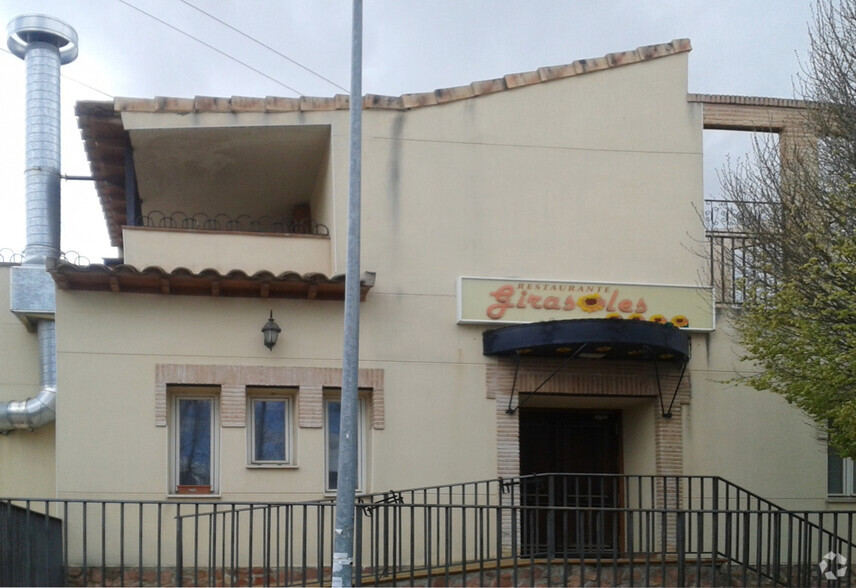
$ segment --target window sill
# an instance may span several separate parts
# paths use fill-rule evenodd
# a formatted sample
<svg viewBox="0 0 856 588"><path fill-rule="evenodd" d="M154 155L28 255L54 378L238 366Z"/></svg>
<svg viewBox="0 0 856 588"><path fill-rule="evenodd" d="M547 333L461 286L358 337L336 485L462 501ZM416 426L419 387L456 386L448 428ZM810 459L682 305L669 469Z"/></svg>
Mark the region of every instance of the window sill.
<svg viewBox="0 0 856 588"><path fill-rule="evenodd" d="M325 490L323 493L324 499L329 499L333 500L337 498L338 495L337 490ZM363 496L370 493L365 491L358 489L354 492L356 497Z"/></svg>
<svg viewBox="0 0 856 588"><path fill-rule="evenodd" d="M190 494L184 493L180 494L172 493L168 493L167 496L168 499L191 499L189 500L198 499L221 499L222 495L218 493L214 494Z"/></svg>
<svg viewBox="0 0 856 588"><path fill-rule="evenodd" d="M284 470L296 470L299 466L296 464L247 464L246 467L248 469L261 469Z"/></svg>
<svg viewBox="0 0 856 588"><path fill-rule="evenodd" d="M828 496L826 500L828 504L829 503L856 503L856 496Z"/></svg>

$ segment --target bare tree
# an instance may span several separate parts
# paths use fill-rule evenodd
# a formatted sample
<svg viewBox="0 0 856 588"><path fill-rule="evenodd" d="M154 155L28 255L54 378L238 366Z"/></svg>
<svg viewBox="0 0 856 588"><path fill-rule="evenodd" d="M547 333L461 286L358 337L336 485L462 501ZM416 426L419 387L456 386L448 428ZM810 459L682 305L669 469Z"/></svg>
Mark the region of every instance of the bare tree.
<svg viewBox="0 0 856 588"><path fill-rule="evenodd" d="M736 325L747 358L759 369L741 379L757 389L778 393L828 428L830 443L843 456L856 457L856 0L818 0L810 30L810 53L798 83L798 93L807 106L804 124L786 130L778 141L758 139L751 157L725 169L720 176L725 199L733 201L731 213L743 233L751 236L737 256L741 265L737 275L744 293L742 310L737 314Z"/></svg>

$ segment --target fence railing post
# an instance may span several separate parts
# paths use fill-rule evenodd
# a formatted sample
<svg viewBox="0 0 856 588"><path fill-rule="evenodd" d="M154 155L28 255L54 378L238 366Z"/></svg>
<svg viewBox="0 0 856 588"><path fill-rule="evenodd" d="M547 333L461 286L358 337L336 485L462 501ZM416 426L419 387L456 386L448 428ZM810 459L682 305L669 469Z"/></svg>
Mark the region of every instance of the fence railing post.
<svg viewBox="0 0 856 588"><path fill-rule="evenodd" d="M677 571L677 583L680 587L686 585L685 578L686 548L685 542L686 538L685 527L686 522L685 515L681 510L675 510L676 530L676 539L677 561L678 568Z"/></svg>
<svg viewBox="0 0 856 588"><path fill-rule="evenodd" d="M362 586L362 562L363 540L362 542L363 524L362 518L364 513L361 503L355 504L354 551L354 561L352 578L355 586ZM375 570L375 578L377 578L377 570Z"/></svg>
<svg viewBox="0 0 856 588"><path fill-rule="evenodd" d="M176 570L175 572L176 586L180 587L183 586L183 522L181 518L177 516L176 521Z"/></svg>

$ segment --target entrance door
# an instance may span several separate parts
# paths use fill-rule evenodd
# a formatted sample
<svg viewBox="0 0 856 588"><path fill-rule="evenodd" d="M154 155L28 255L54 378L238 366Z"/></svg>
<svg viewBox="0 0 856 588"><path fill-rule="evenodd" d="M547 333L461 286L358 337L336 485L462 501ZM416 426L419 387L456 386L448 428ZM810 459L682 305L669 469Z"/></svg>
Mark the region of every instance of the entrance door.
<svg viewBox="0 0 856 588"><path fill-rule="evenodd" d="M524 506L549 507L574 507L578 510L540 508L524 510L522 524L524 552L528 555L578 556L615 551L620 534L620 515L613 510L621 505L621 487L620 478L585 474L618 474L621 470L621 412L613 411L521 408L519 416L520 471L522 475L543 474L523 481L521 488L521 499Z"/></svg>

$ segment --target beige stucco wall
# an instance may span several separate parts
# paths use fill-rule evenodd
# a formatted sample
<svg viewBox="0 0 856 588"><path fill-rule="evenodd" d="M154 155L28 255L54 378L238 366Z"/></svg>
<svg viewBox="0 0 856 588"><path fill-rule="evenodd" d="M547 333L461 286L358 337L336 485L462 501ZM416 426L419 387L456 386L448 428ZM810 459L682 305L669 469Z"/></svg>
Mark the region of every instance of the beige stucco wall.
<svg viewBox="0 0 856 588"><path fill-rule="evenodd" d="M54 425L50 424L33 431L17 430L7 435L0 435L0 496L53 497L55 493L54 444L55 433ZM10 311L9 291L10 265L0 265L0 403L25 400L38 394L39 388L39 354L37 336L33 333L28 333L22 322Z"/></svg>
<svg viewBox="0 0 856 588"><path fill-rule="evenodd" d="M267 271L275 274L291 271L303 274L313 272L329 274L332 266L330 241L328 237L309 235L281 235L194 231L175 229L170 230L136 227L123 227L124 262L139 269L156 266L168 271L183 267L193 272L214 269L223 275L237 268L250 275L260 271Z"/></svg>
<svg viewBox="0 0 856 588"><path fill-rule="evenodd" d="M677 284L697 284L699 260L682 245L702 236L699 218L690 203L701 201L701 110L686 102L686 56L682 55L656 61L404 113L367 111L364 144L364 207L372 212L364 216L363 262L382 276L395 275L395 287L407 293L452 296L455 278L462 275ZM391 282L378 282L378 291L386 291ZM647 238L655 230L657 239Z"/></svg>
<svg viewBox="0 0 856 588"><path fill-rule="evenodd" d="M69 382L65 396L58 401L59 492L61 496L95 496L105 493L148 498L167 496L168 428L155 426L155 365L162 363L211 364L257 366L340 367L342 303L331 302L206 299L142 295L132 296L59 292L58 303L65 327L59 338L61 381ZM385 396L386 413L398 415L386 421L386 428L367 432L371 462L369 488L380 489L425 483L426 477L446 482L494 475L491 459L475 467L470 455L457 450L463 445L480 455L494 454L492 402L479 393L469 394L462 391L483 390L485 372L481 366L455 365L456 350L448 349L430 361L412 361L402 367L395 354L381 362L371 351L379 336L365 329L362 367L384 369L386 389L396 391ZM302 428L297 429L297 468L274 471L246 468L246 429L221 427L221 490L224 499L320 498L323 479L322 429ZM262 344L260 329L271 307L284 331L271 353ZM386 313L371 297L362 307L365 324L381 323ZM426 427L426 415L439 422ZM424 334L436 338L429 328Z"/></svg>
<svg viewBox="0 0 856 588"><path fill-rule="evenodd" d="M754 369L751 365L742 361L731 319L736 310L721 308L715 334L694 336L691 374L693 383L692 402L686 409L689 416L685 423L685 467L688 474L719 475L776 503L789 508L811 510L837 506L826 501L826 447L817 428L808 416L791 406L780 396L758 391L732 381L737 373L747 373Z"/></svg>
<svg viewBox="0 0 856 588"><path fill-rule="evenodd" d="M456 325L456 281L460 275L698 286L706 264L699 213L702 204L702 106L686 102L687 53L448 104L404 111L367 110L364 115L362 269L377 272L376 284L361 307L361 367L384 370L384 427L369 430L367 440L369 491L492 478L497 475L496 401L486 393L486 369L494 361L482 354L483 327ZM168 494L168 427L156 426L156 366L164 364L341 368L342 302L137 295L124 293L57 292L59 393L56 425L56 488L60 496L162 498ZM724 384L736 366L725 319L721 316L716 332L694 335L688 403L682 407L684 473L718 474L772 499L807 508L825 504L825 458L811 425L778 398ZM239 236L240 247L225 246L221 235L153 242L145 231L126 231L126 263L253 272L324 271L313 266L326 256L328 273L344 272L346 256L348 142L346 112L181 115L127 114L126 123L139 128L195 125L329 125L331 147L315 185L312 212L332 230L326 253L302 252L295 257L268 250L268 238ZM303 427L296 430L297 468L267 470L246 468L246 428L220 427L220 466L222 499L318 499L323 494L323 428ZM655 407L653 398L628 402L623 409L624 464L626 473L654 474L655 464ZM29 376L0 376L0 394L12 397L31 395ZM9 312L0 344L36 347ZM278 345L269 353L259 333L271 309L283 330ZM52 428L0 440L3 459L19 438L49 439L52 454ZM38 487L54 489L52 458ZM47 440L30 444L28 456L48 446ZM23 457L13 457L12 471L25 471ZM30 374L27 360L13 362L22 374Z"/></svg>
<svg viewBox="0 0 856 588"><path fill-rule="evenodd" d="M679 55L642 64L409 112L366 110L364 120L362 269L379 273L377 283L362 306L361 367L385 370L385 428L370 431L370 491L495 477L497 464L495 404L485 391L485 365L493 360L482 356L481 327L455 325L456 279L464 275L696 285L702 260L686 248L702 231L693 203L701 201L701 111L686 101L686 55ZM164 363L340 367L342 348L342 304L337 302L237 300L78 292L58 293L60 377L68 389L58 402L58 485L61 496L100 494L164 497L167 488L168 428L154 426L154 366ZM317 497L323 484L322 429L302 428L297 433L298 468L285 470L246 469L246 430L221 428L222 494L224 498ZM347 121L341 112L257 117L260 124L316 124L331 121L329 200L314 208L330 218L336 272L344 270L347 203ZM649 474L653 468L653 413L648 402L626 412L626 440L652 434L624 451L633 468ZM259 330L271 308L284 331L272 353L263 348ZM155 261L156 246L147 251L130 231L126 262L145 265ZM190 267L216 257L192 244L169 252L187 256L168 263ZM236 116L195 117L204 124L236 125ZM245 262L254 269L262 258ZM138 124L155 125L145 116Z"/></svg>

